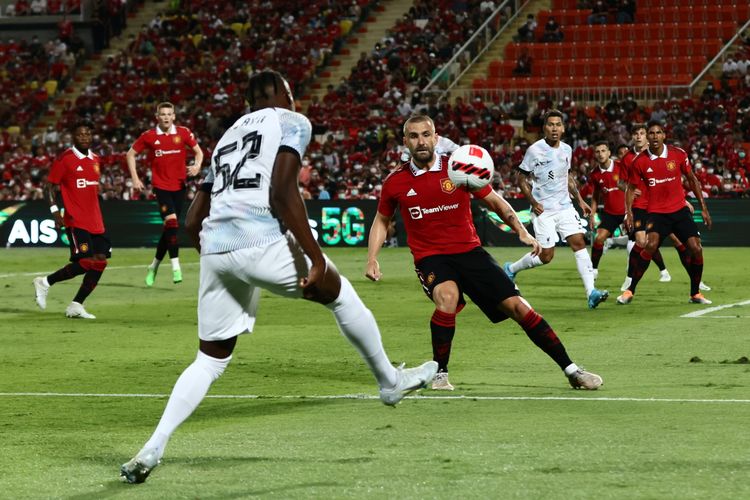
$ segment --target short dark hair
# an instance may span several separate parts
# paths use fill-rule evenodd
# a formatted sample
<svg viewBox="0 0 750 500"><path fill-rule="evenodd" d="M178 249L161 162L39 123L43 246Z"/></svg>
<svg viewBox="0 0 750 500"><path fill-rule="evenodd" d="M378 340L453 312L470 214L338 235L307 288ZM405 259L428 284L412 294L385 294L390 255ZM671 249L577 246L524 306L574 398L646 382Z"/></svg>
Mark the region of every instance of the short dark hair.
<svg viewBox="0 0 750 500"><path fill-rule="evenodd" d="M546 112L543 116L543 124L546 125L549 118L555 117L559 117L563 122L564 120L564 116L562 112L556 109L550 109L550 110Z"/></svg>
<svg viewBox="0 0 750 500"><path fill-rule="evenodd" d="M629 149L629 146L627 144L621 143L619 144L618 144L615 150L616 151L618 151L623 148L628 149Z"/></svg>
<svg viewBox="0 0 750 500"><path fill-rule="evenodd" d="M642 129L646 131L647 131L647 128L645 124L641 123L635 123L631 126L630 133L634 135L637 131Z"/></svg>
<svg viewBox="0 0 750 500"><path fill-rule="evenodd" d="M599 140L595 142L593 146L595 148L599 146L603 145L607 146L608 149L611 149L609 144L608 141L604 140Z"/></svg>
<svg viewBox="0 0 750 500"><path fill-rule="evenodd" d="M93 130L94 128L93 122L87 119L80 119L82 120L77 120L73 125L71 129L71 132L75 132L78 128L83 127Z"/></svg>
<svg viewBox="0 0 750 500"><path fill-rule="evenodd" d="M663 132L664 130L664 125L662 121L658 120L649 120L646 126L647 132L651 127L658 126Z"/></svg>
<svg viewBox="0 0 750 500"><path fill-rule="evenodd" d="M252 75L249 79L247 90L245 96L252 109L259 99L269 99L278 94L280 89L284 87L284 78L279 72L272 70L263 70Z"/></svg>

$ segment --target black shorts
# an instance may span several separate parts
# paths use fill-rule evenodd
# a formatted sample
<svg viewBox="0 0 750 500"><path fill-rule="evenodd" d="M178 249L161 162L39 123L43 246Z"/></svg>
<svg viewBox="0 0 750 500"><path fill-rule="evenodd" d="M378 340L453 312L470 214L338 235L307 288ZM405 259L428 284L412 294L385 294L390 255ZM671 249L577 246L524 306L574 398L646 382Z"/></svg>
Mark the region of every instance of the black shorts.
<svg viewBox="0 0 750 500"><path fill-rule="evenodd" d="M646 209L638 208L632 208L633 216L633 230L629 234L629 238L631 241L635 241L635 233L641 231L646 231L646 227L648 220L648 213Z"/></svg>
<svg viewBox="0 0 750 500"><path fill-rule="evenodd" d="M186 189L184 187L177 191L169 191L156 188L153 191L159 205L159 211L162 219L166 219L167 216L174 214L179 218L185 197L186 193Z"/></svg>
<svg viewBox="0 0 750 500"><path fill-rule="evenodd" d="M689 209L685 207L675 212L666 214L662 213L650 213L648 222L646 227L648 232L655 232L659 234L661 242L671 233L674 233L681 242L685 242L691 237L700 237L700 233Z"/></svg>
<svg viewBox="0 0 750 500"><path fill-rule="evenodd" d="M614 215L606 212L602 212L600 223L596 229L606 229L612 236L615 232L615 231L622 223L624 219L624 214L620 215Z"/></svg>
<svg viewBox="0 0 750 500"><path fill-rule="evenodd" d="M106 232L99 234L92 234L83 229L66 227L66 232L69 243L71 256L69 261L77 261L84 258L90 258L97 254L104 254L107 258L111 258L111 243L108 235Z"/></svg>
<svg viewBox="0 0 750 500"><path fill-rule="evenodd" d="M507 315L498 308L499 304L507 298L521 295L516 286L504 272L496 261L480 246L468 252L459 254L439 255L428 256L417 262L415 270L427 296L432 300L432 294L435 286L446 281L453 281L457 283L460 295L458 304L465 304L464 293L472 300L493 323L497 323L507 319Z"/></svg>

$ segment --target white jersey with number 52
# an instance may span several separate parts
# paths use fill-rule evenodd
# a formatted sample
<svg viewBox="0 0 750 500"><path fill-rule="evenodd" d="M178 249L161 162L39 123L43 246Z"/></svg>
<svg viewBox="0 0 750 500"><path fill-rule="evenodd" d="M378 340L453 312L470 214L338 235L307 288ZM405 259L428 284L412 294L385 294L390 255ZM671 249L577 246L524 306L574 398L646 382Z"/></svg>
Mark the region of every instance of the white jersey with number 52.
<svg viewBox="0 0 750 500"><path fill-rule="evenodd" d="M557 148L550 147L544 139L540 139L528 148L521 163L518 168L530 174L532 185L532 196L543 205L545 211L555 211L570 207L572 203L568 188L568 173L571 165L572 149L568 144L561 142Z"/></svg>
<svg viewBox="0 0 750 500"><path fill-rule="evenodd" d="M272 215L269 198L271 176L277 154L281 150L291 151L302 157L310 141L312 128L308 118L298 113L280 108L265 108L244 116L235 122L224 134L214 149L209 172L203 184L211 184L211 205L209 215L203 222L201 234L201 249L203 254L219 253L269 244L283 237L283 229L279 220Z"/></svg>

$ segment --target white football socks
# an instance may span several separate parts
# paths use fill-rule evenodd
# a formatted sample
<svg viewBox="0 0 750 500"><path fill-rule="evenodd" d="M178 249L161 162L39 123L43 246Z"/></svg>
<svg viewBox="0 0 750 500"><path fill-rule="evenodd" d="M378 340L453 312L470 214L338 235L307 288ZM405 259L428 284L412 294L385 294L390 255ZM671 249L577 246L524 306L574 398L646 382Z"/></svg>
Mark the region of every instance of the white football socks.
<svg viewBox="0 0 750 500"><path fill-rule="evenodd" d="M531 253L526 253L522 258L510 265L510 271L514 273L514 274L526 269L528 269L540 266L544 264L538 256L532 256Z"/></svg>
<svg viewBox="0 0 750 500"><path fill-rule="evenodd" d="M590 257L586 248L574 252L577 268L583 282L586 292L586 297L588 298L594 288L594 283L595 281L592 262Z"/></svg>
<svg viewBox="0 0 750 500"><path fill-rule="evenodd" d="M177 270L180 270L180 265L178 256L174 258L170 258L171 263L173 272L174 271Z"/></svg>
<svg viewBox="0 0 750 500"><path fill-rule="evenodd" d="M341 332L355 347L367 364L375 377L380 387L385 388L393 388L397 382L397 371L392 365L383 348L381 337L376 321L370 310L365 306L350 283L345 277L341 275L341 288L338 298L325 306L332 311Z"/></svg>
<svg viewBox="0 0 750 500"><path fill-rule="evenodd" d="M155 271L158 270L160 263L161 265L161 260L154 258L152 262L148 267L153 270Z"/></svg>
<svg viewBox="0 0 750 500"><path fill-rule="evenodd" d="M194 362L184 370L175 384L163 414L153 434L143 448L145 449L156 448L158 457L162 456L167 443L172 434L182 422L188 418L204 398L213 382L220 377L231 360L232 356L222 359L213 358L199 351Z"/></svg>

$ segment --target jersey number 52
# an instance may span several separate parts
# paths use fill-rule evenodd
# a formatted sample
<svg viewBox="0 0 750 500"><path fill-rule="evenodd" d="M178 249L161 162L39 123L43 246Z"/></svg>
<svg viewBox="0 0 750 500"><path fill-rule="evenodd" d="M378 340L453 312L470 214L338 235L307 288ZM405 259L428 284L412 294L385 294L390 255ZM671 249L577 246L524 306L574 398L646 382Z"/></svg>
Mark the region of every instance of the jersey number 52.
<svg viewBox="0 0 750 500"><path fill-rule="evenodd" d="M236 141L222 147L214 154L213 161L214 176L216 181L213 186L219 184L219 178L222 182L220 188L212 190L212 195L219 194L231 186L234 189L259 189L261 186L261 174L257 173L248 177L239 177L238 174L247 161L257 158L261 150L262 136L257 131L253 131L242 137L241 141ZM232 167L231 160L237 156L236 152L242 155L239 161ZM225 157L231 157L228 162L224 163Z"/></svg>

